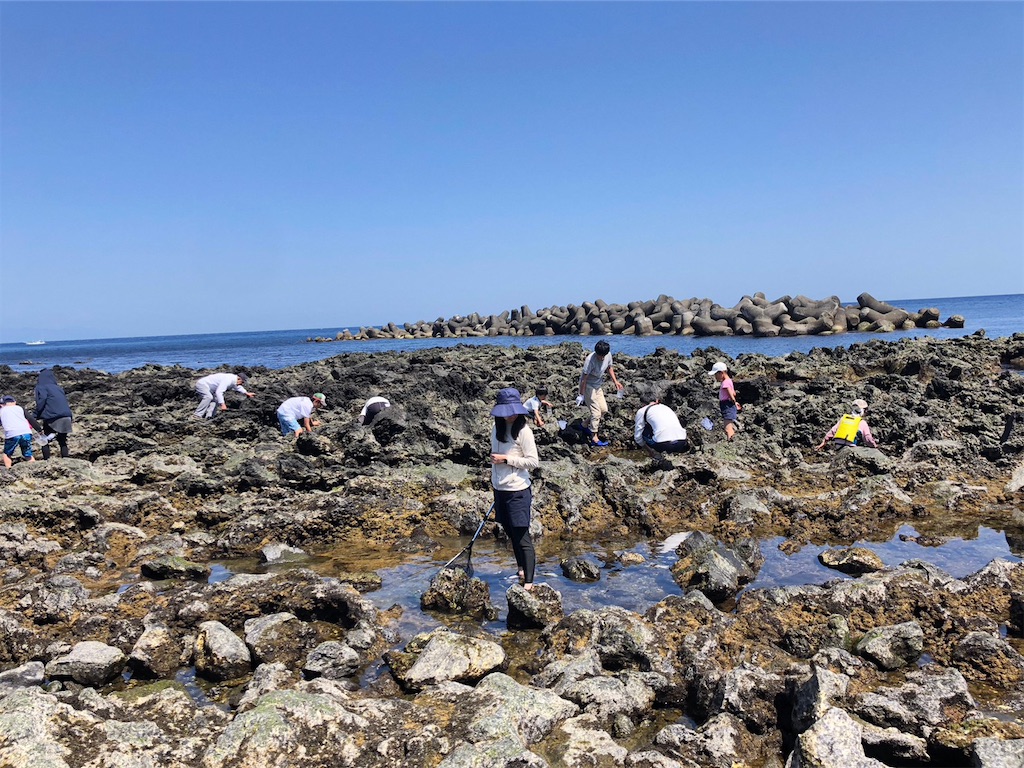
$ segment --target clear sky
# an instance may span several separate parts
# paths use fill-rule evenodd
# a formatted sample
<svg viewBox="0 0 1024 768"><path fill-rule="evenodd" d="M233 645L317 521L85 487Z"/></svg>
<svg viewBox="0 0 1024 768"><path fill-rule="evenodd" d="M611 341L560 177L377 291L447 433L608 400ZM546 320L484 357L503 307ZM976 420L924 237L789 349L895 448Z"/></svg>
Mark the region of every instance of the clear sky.
<svg viewBox="0 0 1024 768"><path fill-rule="evenodd" d="M1024 293L1024 5L1018 2L396 3L0 2L0 341L355 326L573 303L696 296L731 305L745 294L907 298Z"/></svg>

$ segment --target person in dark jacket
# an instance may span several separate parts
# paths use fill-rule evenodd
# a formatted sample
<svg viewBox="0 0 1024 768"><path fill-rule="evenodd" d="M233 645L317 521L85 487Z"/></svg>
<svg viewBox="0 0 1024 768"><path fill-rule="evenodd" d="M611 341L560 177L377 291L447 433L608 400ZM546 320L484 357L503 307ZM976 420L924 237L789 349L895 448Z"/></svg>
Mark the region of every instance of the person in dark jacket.
<svg viewBox="0 0 1024 768"><path fill-rule="evenodd" d="M61 457L69 457L67 438L72 431L72 413L64 391L57 382L53 369L42 369L39 374L34 392L35 404L34 415L42 424L43 443L42 453L44 461L50 458L49 441L56 439L59 446Z"/></svg>

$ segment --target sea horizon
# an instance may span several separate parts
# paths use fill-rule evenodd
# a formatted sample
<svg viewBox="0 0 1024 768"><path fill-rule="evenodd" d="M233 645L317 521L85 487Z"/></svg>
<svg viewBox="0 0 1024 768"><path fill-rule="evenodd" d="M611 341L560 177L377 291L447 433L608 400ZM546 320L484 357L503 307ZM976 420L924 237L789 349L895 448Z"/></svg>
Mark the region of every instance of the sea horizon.
<svg viewBox="0 0 1024 768"><path fill-rule="evenodd" d="M146 334L131 336L105 336L63 337L43 339L26 339L18 341L1 341L0 347L11 345L31 346L41 341L45 344L57 342L95 342L139 340L162 338L178 338L231 335L277 333L289 333L308 334L313 331L328 332L332 334L347 330L355 332L360 328L381 328L391 321L400 326L414 320L394 320L365 324L326 326L315 328L269 328L252 330L214 331L199 333L188 333ZM880 299L878 300L909 311L916 311L928 307L936 306L936 302L977 299L1024 298L1024 293L990 294L970 296L957 296L903 299ZM857 300L841 300L843 306L857 306ZM944 318L949 316L944 312L942 305L937 305ZM493 313L476 310L482 317ZM735 305L715 302L724 307L730 307ZM449 314L444 320L457 316ZM930 303L917 306L921 301ZM536 312L546 308L542 307L534 310ZM584 302L578 302L574 306L579 306ZM415 321L427 319L418 317Z"/></svg>
<svg viewBox="0 0 1024 768"><path fill-rule="evenodd" d="M43 344L31 344L27 341L0 343L0 363L16 371L34 371L53 366L94 369L114 373L149 365L180 366L196 370L229 366L245 368L281 368L346 354L396 352L461 345L487 345L511 347L547 346L575 342L590 348L593 337L576 335L364 340L309 342L318 337L331 339L347 328L354 333L366 325L188 334L45 340ZM637 357L649 354L661 347L685 354L711 347L733 357L749 352L775 356L822 347L846 346L873 340L897 340L910 337L953 338L967 336L983 330L988 337L1008 336L1024 331L1024 294L999 294L990 296L946 297L886 300L891 304L913 312L925 308L938 308L942 322L954 314L964 316L964 328L915 329L885 333L851 332L833 335L770 337L737 336L607 335L615 354Z"/></svg>

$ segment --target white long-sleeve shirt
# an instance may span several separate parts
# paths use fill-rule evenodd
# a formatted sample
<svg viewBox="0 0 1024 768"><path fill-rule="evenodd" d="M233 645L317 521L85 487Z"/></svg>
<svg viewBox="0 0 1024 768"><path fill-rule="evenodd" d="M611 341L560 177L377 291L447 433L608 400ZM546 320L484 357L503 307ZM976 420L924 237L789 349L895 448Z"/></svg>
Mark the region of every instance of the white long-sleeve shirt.
<svg viewBox="0 0 1024 768"><path fill-rule="evenodd" d="M233 389L247 396L248 393L241 384L238 383L238 376L234 373L219 373L217 374L211 374L200 379L196 383L196 390L208 389L214 397L217 404L224 404L224 393L229 389Z"/></svg>
<svg viewBox="0 0 1024 768"><path fill-rule="evenodd" d="M509 491L524 490L532 485L529 472L539 466L539 458L533 433L529 426L523 426L514 442L510 437L511 429L507 427L506 432L507 441L498 442L496 432L492 427L491 438L491 454L503 454L507 456L507 464L492 464L492 485L496 490Z"/></svg>

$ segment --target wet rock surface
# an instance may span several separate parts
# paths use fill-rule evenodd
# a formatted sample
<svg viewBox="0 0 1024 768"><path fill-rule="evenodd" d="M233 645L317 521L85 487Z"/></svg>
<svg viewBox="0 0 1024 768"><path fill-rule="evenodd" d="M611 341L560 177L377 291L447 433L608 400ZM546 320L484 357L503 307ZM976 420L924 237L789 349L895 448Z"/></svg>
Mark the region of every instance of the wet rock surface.
<svg viewBox="0 0 1024 768"><path fill-rule="evenodd" d="M631 443L638 384L655 382L691 431L718 410L706 372L723 355L712 347L688 357L660 350L644 358L615 357L628 396L612 402L601 433L612 445L599 451L565 441L555 426L535 430L542 461L534 483L534 535L581 589L603 587L603 569L581 544L606 538L673 539L675 593L638 612L617 604L570 611L548 583L496 593L461 569L447 569L418 609L442 626L427 633L405 633L401 609L375 605L382 565L444 558L474 533L489 502L489 411L498 388L547 385L559 419L576 421L575 385L586 350L578 342L533 349L470 347L339 357L282 370L249 369L255 399L236 401L210 422L192 420L194 370L154 366L118 374L58 369L76 416L70 458L16 464L0 474L0 764L87 767L104 765L223 766L298 764L307 766L612 765L995 765L1019 757L1021 740L1024 565L1009 557L957 578L922 560L886 567L860 550L912 523L921 547L967 537L983 525L1005 532L1011 552L1022 554L1024 437L1014 426L1024 408L1024 335L1005 339L881 341L776 358L748 355L729 361L744 408L742 429L731 443L712 430L697 451L655 466ZM784 551L819 543L836 578L825 583L753 589L766 539ZM868 419L881 447L817 453L812 448L856 396L872 404ZM284 398L315 391L328 395L320 430L297 441L280 437L274 410ZM0 369L0 389L30 403L35 377ZM379 393L394 403L368 428L356 423L362 402ZM259 572L218 575L211 561L247 557ZM629 573L644 557L611 547L602 560ZM318 568L341 549L345 567L327 575ZM482 536L502 535L490 521Z"/></svg>

